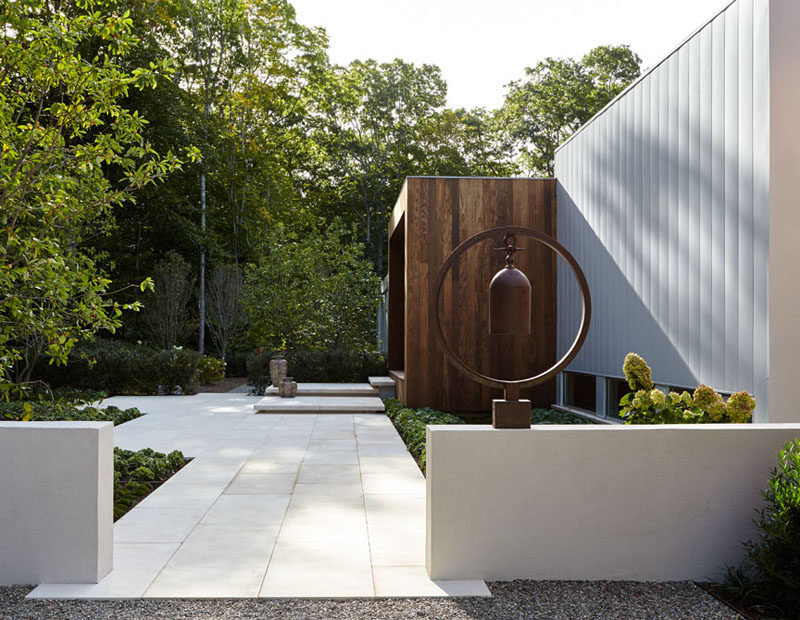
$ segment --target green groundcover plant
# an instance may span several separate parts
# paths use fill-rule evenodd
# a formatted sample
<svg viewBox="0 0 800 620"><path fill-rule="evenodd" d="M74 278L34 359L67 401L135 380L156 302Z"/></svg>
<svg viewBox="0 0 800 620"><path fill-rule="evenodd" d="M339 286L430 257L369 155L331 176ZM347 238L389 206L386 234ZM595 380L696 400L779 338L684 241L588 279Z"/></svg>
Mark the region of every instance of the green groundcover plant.
<svg viewBox="0 0 800 620"><path fill-rule="evenodd" d="M412 455L417 461L424 474L426 470L426 425L465 424L465 420L457 416L429 408L415 409L405 407L398 399L383 399L386 413L394 425ZM531 424L587 424L591 422L563 412L552 410L535 408L531 412Z"/></svg>
<svg viewBox="0 0 800 620"><path fill-rule="evenodd" d="M136 504L177 471L183 467L186 461L182 453L176 450L166 454L158 452L148 448L137 451L126 450L119 448L114 448L114 516L115 520L120 518Z"/></svg>
<svg viewBox="0 0 800 620"><path fill-rule="evenodd" d="M726 403L718 392L705 385L698 386L691 395L687 390L682 393L672 392L666 393L656 388L651 378L651 370L643 358L632 352L626 356L623 366L623 371L632 391L620 399L620 415L627 424L726 423L744 423L750 421L757 402L747 391L739 391L730 396Z"/></svg>

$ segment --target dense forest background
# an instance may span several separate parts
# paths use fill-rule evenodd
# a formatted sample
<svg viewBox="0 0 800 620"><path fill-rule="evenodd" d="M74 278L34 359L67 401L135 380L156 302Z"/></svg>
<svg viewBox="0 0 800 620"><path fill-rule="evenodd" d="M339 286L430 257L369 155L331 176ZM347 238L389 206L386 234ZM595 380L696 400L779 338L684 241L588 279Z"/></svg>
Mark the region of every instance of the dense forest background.
<svg viewBox="0 0 800 620"><path fill-rule="evenodd" d="M581 59L532 58L520 79L508 85L500 110L447 108L447 86L437 66L363 59L342 67L329 62L325 29L297 23L293 6L285 0L122 0L116 1L0 0L3 34L0 64L4 194L1 213L5 229L2 325L5 367L28 368L41 354L61 355L90 333L115 331L115 338L166 348L184 346L219 356L255 348L374 349L379 282L386 272L387 219L404 179L408 175L501 176L552 176L555 147L639 76L641 59L625 45L590 49ZM53 195L53 178L34 184L43 169L30 162L32 136L49 122L64 149L55 166L68 167L83 152L78 146L115 139L137 157L162 157L146 181L53 229L42 196ZM18 286L32 277L13 271L33 260L28 253L12 258L15 238L61 239L52 255L77 260L98 297L95 304L112 318L105 322L83 312L68 314L84 290L67 290L51 308L54 319L43 328L14 305L42 312L48 301L28 306ZM101 169L104 191L113 193L133 176L122 153L117 160L104 154ZM57 118L60 105L96 106L98 115L81 130L67 134ZM90 178L76 173L74 183L59 188L68 194ZM124 110L132 131L120 136L119 110ZM59 275L53 271L41 276L44 288ZM111 66L119 83L102 82Z"/></svg>

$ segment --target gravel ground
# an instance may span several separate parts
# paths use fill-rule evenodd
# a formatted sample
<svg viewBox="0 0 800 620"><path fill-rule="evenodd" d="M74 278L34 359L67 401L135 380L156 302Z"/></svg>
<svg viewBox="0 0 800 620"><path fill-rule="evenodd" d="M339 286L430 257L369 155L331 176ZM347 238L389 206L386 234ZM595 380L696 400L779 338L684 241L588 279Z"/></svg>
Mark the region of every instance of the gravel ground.
<svg viewBox="0 0 800 620"><path fill-rule="evenodd" d="M494 598L424 599L369 599L336 601L328 600L294 599L275 600L265 599L193 601L185 600L69 601L24 601L29 587L0 588L0 618L42 620L69 618L91 619L110 618L117 620L161 618L179 619L210 618L237 620L247 618L320 619L386 619L427 618L466 619L489 618L548 618L557 619L598 618L651 619L730 619L742 617L690 582L657 583L520 581L489 583Z"/></svg>

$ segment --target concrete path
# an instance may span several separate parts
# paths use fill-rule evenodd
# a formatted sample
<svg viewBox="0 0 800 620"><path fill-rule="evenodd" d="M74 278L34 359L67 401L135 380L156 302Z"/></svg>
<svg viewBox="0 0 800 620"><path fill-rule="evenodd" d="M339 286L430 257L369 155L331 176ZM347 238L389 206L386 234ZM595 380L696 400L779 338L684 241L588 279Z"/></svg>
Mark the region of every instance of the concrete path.
<svg viewBox="0 0 800 620"><path fill-rule="evenodd" d="M114 571L98 584L43 584L32 591L29 598L197 598L260 597L489 596L484 581L431 582L424 568L425 480L387 417L380 414L255 414L252 408L258 397L230 393L164 397L115 397L105 402L122 407L136 406L149 414L115 428L115 444L128 450L149 447L163 452L178 449L195 459L114 525Z"/></svg>

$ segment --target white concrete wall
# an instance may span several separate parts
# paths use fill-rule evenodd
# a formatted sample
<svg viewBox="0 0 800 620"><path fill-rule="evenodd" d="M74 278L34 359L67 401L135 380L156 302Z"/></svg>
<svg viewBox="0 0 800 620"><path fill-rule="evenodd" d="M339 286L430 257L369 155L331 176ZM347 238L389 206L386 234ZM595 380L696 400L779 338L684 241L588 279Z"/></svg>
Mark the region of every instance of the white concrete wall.
<svg viewBox="0 0 800 620"><path fill-rule="evenodd" d="M427 567L432 579L644 580L709 580L720 576L726 564L736 565L744 558L741 542L754 537L754 509L762 505L760 493L784 443L800 435L800 424L737 425L623 426L541 426L528 430L498 430L483 426L428 426L427 443Z"/></svg>
<svg viewBox="0 0 800 620"><path fill-rule="evenodd" d="M96 583L112 569L113 518L113 424L106 422L0 422L0 585L52 583Z"/></svg>
<svg viewBox="0 0 800 620"><path fill-rule="evenodd" d="M769 24L770 32L770 174L769 179L770 203L769 234L770 238L769 259L769 343L770 355L769 364L770 422L800 421L800 407L798 403L797 374L800 367L800 329L797 324L800 313L800 242L800 217L798 172L800 168L800 65L800 3L796 0L771 0Z"/></svg>

